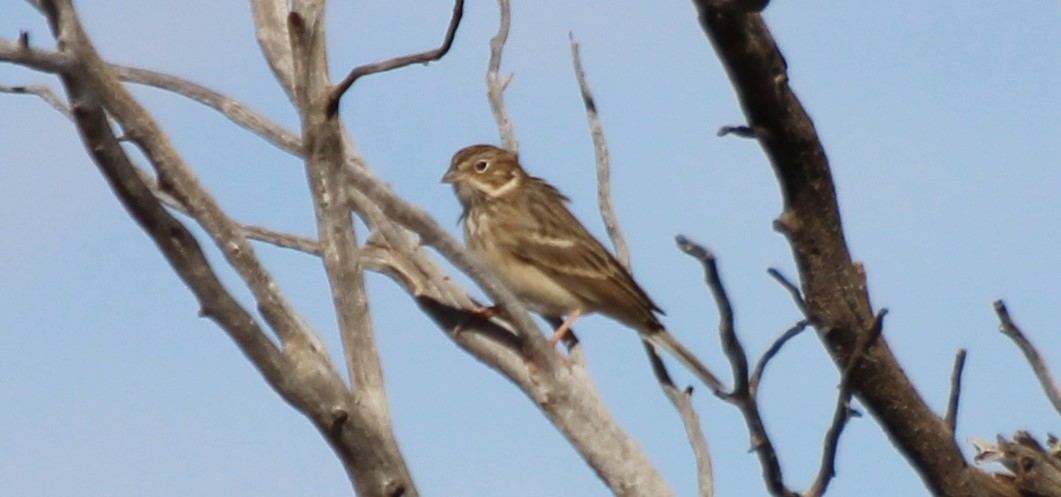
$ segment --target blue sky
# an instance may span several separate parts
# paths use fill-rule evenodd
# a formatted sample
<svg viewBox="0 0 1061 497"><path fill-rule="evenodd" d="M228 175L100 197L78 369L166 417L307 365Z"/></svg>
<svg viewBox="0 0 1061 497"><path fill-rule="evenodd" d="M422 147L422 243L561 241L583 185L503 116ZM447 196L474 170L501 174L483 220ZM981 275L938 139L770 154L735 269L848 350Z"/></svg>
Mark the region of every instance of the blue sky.
<svg viewBox="0 0 1061 497"><path fill-rule="evenodd" d="M958 436L992 439L996 433L1061 431L1059 420L1016 347L999 333L991 302L1000 297L1057 371L1060 367L1061 196L1060 12L1054 2L819 2L774 2L766 17L789 63L791 83L814 120L832 164L851 252L866 265L873 305L890 309L884 333L912 380L933 408L944 410L955 350L969 348ZM84 152L70 123L35 98L0 94L0 226L7 239L0 251L0 496L350 495L350 487L339 464L311 425L273 393L222 333L197 315L194 299L116 201ZM733 92L688 2L549 2L517 2L504 68L517 73L506 95L525 166L573 197L573 210L595 234L603 232L596 210L592 147L571 66L567 35L575 32L611 149L615 199L640 282L667 313L666 325L720 371L727 371L715 334L717 316L696 263L674 249L673 235L685 234L715 250L736 309L738 332L754 355L800 317L783 290L765 274L769 266L795 276L787 243L770 228L781 206L774 176L755 141L714 137L719 126L744 123ZM607 490L530 403L508 383L452 345L389 280L373 274L368 282L398 437L421 491L431 495L606 496ZM484 95L488 41L496 28L496 6L472 1L452 51L443 61L362 79L344 100L343 115L365 158L396 190L454 228L459 209L450 189L437 183L454 151L470 143L499 141ZM248 2L120 2L81 2L83 21L106 59L184 76L243 100L293 131L298 121L255 46ZM205 183L236 218L311 236L313 213L300 163L185 98L135 87ZM680 496L695 494L694 464L676 414L659 392L634 333L607 319L592 316L579 322L590 371L617 418L650 455ZM819 342L809 333L794 340L771 365L762 388L762 405L790 484L800 490L814 478L838 378ZM437 45L452 4L396 0L388 2L334 2L329 14L332 66L337 78L354 65ZM871 419L855 419L841 441L837 480L829 495L926 495L923 485ZM713 452L719 496L763 493L760 472L738 412L701 391L695 399ZM334 317L320 263L305 255L263 247L259 251L296 306L338 354ZM52 44L45 23L27 3L7 1L0 11L0 36L10 40L26 29L36 45ZM0 84L59 84L51 77L0 64ZM247 302L227 271L229 285Z"/></svg>

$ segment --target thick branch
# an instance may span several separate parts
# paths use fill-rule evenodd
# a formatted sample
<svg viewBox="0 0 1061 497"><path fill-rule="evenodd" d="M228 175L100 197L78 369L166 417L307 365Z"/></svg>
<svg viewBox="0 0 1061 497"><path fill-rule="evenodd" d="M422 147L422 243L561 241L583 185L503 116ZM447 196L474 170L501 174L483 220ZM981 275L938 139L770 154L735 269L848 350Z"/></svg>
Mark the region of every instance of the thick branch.
<svg viewBox="0 0 1061 497"><path fill-rule="evenodd" d="M417 496L418 492L398 447L393 431L380 360L374 334L356 236L346 191L342 129L334 115L327 114L329 84L325 46L323 1L304 1L294 3L289 19L288 31L291 37L297 105L301 119L305 165L313 199L322 259L330 287L351 385L353 410L350 414L354 421L350 426L336 426L328 431L328 439L339 453L359 495L383 496L396 495ZM369 449L363 445L370 437L379 440L380 446Z"/></svg>
<svg viewBox="0 0 1061 497"><path fill-rule="evenodd" d="M869 332L874 318L863 278L851 259L844 236L828 162L811 120L788 85L787 66L761 16L736 3L708 0L694 0L702 26L733 82L749 124L771 162L783 193L784 211L777 223L792 247L809 313L820 327L822 340L840 368L856 350L858 338ZM1003 492L1004 487L967 466L946 424L929 408L908 380L883 339L870 346L869 358L850 374L852 387L934 494L953 496Z"/></svg>

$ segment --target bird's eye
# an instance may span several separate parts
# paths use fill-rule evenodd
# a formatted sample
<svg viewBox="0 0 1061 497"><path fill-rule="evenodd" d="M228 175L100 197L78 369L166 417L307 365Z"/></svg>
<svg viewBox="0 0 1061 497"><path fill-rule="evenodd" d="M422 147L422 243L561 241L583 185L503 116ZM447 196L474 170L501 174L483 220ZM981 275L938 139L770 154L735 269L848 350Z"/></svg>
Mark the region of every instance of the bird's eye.
<svg viewBox="0 0 1061 497"><path fill-rule="evenodd" d="M475 162L473 167L477 173L483 173L487 171L490 165L489 161L484 160L480 160Z"/></svg>

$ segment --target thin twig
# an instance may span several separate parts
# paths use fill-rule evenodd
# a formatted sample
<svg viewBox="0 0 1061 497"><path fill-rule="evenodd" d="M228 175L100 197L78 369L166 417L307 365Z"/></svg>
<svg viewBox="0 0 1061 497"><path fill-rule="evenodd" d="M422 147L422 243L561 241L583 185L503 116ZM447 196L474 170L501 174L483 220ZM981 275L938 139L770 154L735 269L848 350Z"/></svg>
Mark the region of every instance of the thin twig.
<svg viewBox="0 0 1061 497"><path fill-rule="evenodd" d="M503 79L500 75L500 68L503 50L509 34L511 18L510 0L498 0L499 10L499 27L497 32L490 42L490 57L487 72L487 89L488 99L493 115L498 127L503 147L513 152L518 152L519 143L515 136L511 119L505 106L503 94L513 78L513 73L508 74Z"/></svg>
<svg viewBox="0 0 1061 497"><path fill-rule="evenodd" d="M816 480L803 495L807 497L821 497L827 489L829 484L835 475L835 461L840 437L850 417L861 415L849 405L854 392L851 379L854 373L868 354L869 350L881 335L883 328L883 318L888 313L887 309L881 309L875 317L870 329L856 341L855 349L851 353L845 366L842 370L838 394L832 422L823 442L822 460Z"/></svg>
<svg viewBox="0 0 1061 497"><path fill-rule="evenodd" d="M355 68L337 85L330 90L327 116L334 116L337 112L341 98L357 79L369 75L388 71L418 63L426 64L441 59L449 50L452 44L463 15L464 0L456 0L454 6L451 19L442 43L438 48L414 54L396 57L383 61L363 65Z"/></svg>
<svg viewBox="0 0 1061 497"><path fill-rule="evenodd" d="M569 33L570 45L574 69L585 108L594 146L598 184L598 205L607 233L613 244L617 258L622 263L630 270L630 254L629 247L619 225L612 200L610 181L610 163L607 144L592 93L587 81L582 65L579 44L574 41L573 34Z"/></svg>
<svg viewBox="0 0 1061 497"><path fill-rule="evenodd" d="M757 395L759 385L763 374L767 365L780 351L785 344L806 329L809 324L808 320L801 320L776 339L758 361L754 367L750 376L749 383L749 389L752 396Z"/></svg>
<svg viewBox="0 0 1061 497"><path fill-rule="evenodd" d="M952 433L956 433L957 416L960 398L962 376L967 354L966 349L960 349L956 355L951 376L951 388L948 405L944 419Z"/></svg>
<svg viewBox="0 0 1061 497"><path fill-rule="evenodd" d="M263 138L274 145L295 155L301 155L301 140L297 135L270 120L244 103L197 83L168 74L139 68L114 64L105 62L106 67L121 81L139 84L171 92L193 100L216 110L235 123ZM65 53L32 47L23 48L0 38L0 61L9 61L19 63L40 71L55 73L66 71L76 62L72 55Z"/></svg>
<svg viewBox="0 0 1061 497"><path fill-rule="evenodd" d="M1050 371L1043 357L1012 320L1002 299L994 303L995 310L1000 320L1000 331L1014 341L1025 356L1042 386L1047 396L1057 411L1061 414L1061 390Z"/></svg>
<svg viewBox="0 0 1061 497"><path fill-rule="evenodd" d="M869 349L873 346L882 333L883 329L883 319L888 313L887 308L883 308L878 311L870 328L867 333L860 335L856 342L854 349L849 356L845 366L841 372L841 382L840 386L841 390L850 388L849 383L852 376L852 372L860 366L862 361L868 354Z"/></svg>
<svg viewBox="0 0 1061 497"><path fill-rule="evenodd" d="M776 268L768 268L768 274L772 277L788 291L792 299L803 316L809 320L811 319L811 314L805 300L799 287L785 276Z"/></svg>
<svg viewBox="0 0 1061 497"><path fill-rule="evenodd" d="M821 497L827 489L829 484L836 474L835 467L836 457L840 436L852 416L861 416L858 412L852 409L850 403L853 394L849 388L842 388L838 393L832 421L823 441L822 457L818 475L808 490L803 493L803 497Z"/></svg>
<svg viewBox="0 0 1061 497"><path fill-rule="evenodd" d="M728 126L723 126L717 131L716 136L721 137L732 134L742 138L758 138L759 136L752 127L742 125L738 126L734 126L726 125Z"/></svg>
<svg viewBox="0 0 1061 497"><path fill-rule="evenodd" d="M56 95L50 88L42 85L12 86L0 85L0 93L5 93L29 95L34 95L40 97L52 107L66 117L72 119L72 114L69 108Z"/></svg>
<svg viewBox="0 0 1061 497"><path fill-rule="evenodd" d="M682 235L677 235L676 242L682 251L698 260L703 267L705 275L705 281L714 296L719 313L719 333L723 348L729 360L734 378L734 387L731 395L738 395L748 392L748 368L747 357L742 344L735 334L733 313L731 304L727 294L721 282L714 254L704 247L690 240Z"/></svg>
<svg viewBox="0 0 1061 497"><path fill-rule="evenodd" d="M713 465L706 437L701 428L699 417L692 404L692 388L681 389L677 387L658 353L650 343L642 342L657 380L664 393L678 412L686 431L686 436L693 450L696 463L699 492L699 497L712 497L714 493Z"/></svg>
<svg viewBox="0 0 1061 497"><path fill-rule="evenodd" d="M714 255L708 249L680 235L675 240L682 251L698 260L704 268L705 280L715 299L720 316L719 332L723 347L733 371L735 386L730 394L720 396L725 400L737 406L745 422L753 449L756 453L763 471L763 478L769 492L776 497L797 497L797 494L786 486L776 451L766 430L756 398L750 392L747 359L742 345L735 332L733 312L729 298L721 281Z"/></svg>
<svg viewBox="0 0 1061 497"><path fill-rule="evenodd" d="M594 101L581 61L579 46L574 40L573 35L569 33L569 37L574 70L586 111L595 150L598 194L598 208L605 225L608 236L615 249L616 258L632 274L630 250L620 227L612 199L610 180L610 164L607 144ZM650 343L642 342L660 387L678 412L685 428L687 437L693 449L697 467L699 493L700 497L709 497L714 495L713 467L706 439L700 426L699 417L691 402L691 389L683 390L675 385L661 357ZM506 4L508 0L498 0Z"/></svg>

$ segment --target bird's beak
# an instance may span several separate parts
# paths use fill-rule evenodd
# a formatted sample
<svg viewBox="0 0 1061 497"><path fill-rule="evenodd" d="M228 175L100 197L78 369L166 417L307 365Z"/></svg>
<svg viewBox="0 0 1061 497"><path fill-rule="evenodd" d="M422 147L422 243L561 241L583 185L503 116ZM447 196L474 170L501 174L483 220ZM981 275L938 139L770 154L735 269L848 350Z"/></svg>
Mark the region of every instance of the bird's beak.
<svg viewBox="0 0 1061 497"><path fill-rule="evenodd" d="M456 169L451 169L442 177L441 182L443 183L454 184L459 182L463 180L465 175Z"/></svg>

